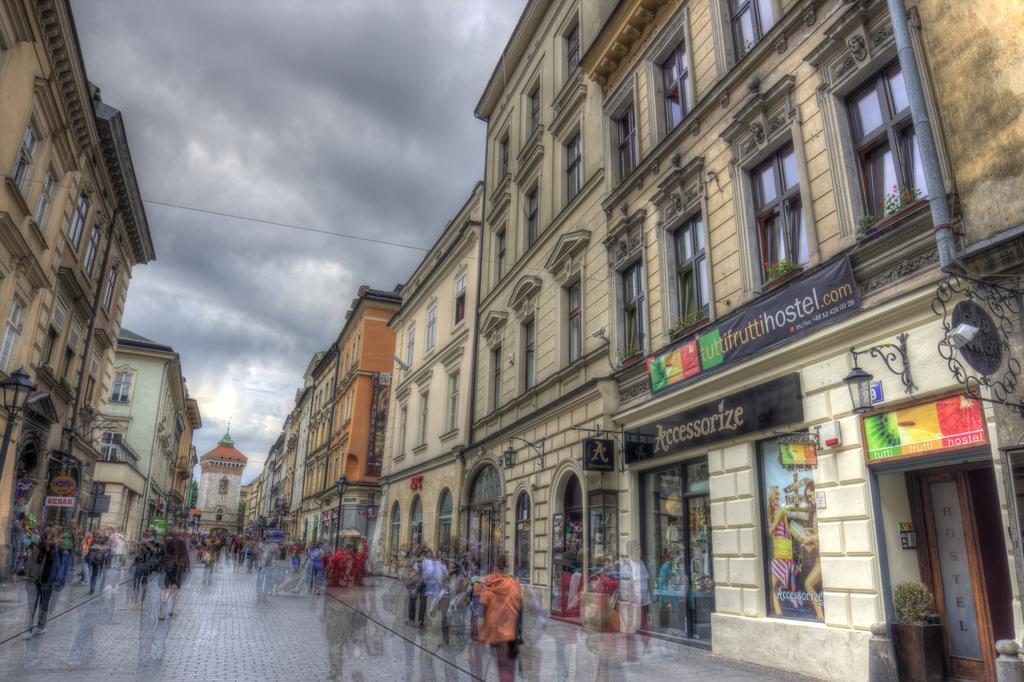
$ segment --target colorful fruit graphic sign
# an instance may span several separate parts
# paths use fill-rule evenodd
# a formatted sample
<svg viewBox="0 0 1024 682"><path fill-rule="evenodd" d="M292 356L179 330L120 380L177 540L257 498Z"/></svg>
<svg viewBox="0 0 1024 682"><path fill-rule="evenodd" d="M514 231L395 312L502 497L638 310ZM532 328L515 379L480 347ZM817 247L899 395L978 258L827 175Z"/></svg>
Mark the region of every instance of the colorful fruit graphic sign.
<svg viewBox="0 0 1024 682"><path fill-rule="evenodd" d="M937 452L971 447L988 443L980 402L964 396L953 396L933 402L920 404L864 418L867 462L872 462L917 456Z"/></svg>
<svg viewBox="0 0 1024 682"><path fill-rule="evenodd" d="M817 455L815 445L807 443L779 443L779 463L785 467L798 467L817 466Z"/></svg>

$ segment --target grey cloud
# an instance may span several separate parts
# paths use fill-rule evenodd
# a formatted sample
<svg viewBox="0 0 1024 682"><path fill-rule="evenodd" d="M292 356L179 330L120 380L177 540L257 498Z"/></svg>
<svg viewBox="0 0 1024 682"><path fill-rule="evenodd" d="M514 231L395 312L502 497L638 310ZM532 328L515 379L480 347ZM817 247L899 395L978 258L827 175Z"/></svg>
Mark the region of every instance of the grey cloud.
<svg viewBox="0 0 1024 682"><path fill-rule="evenodd" d="M465 199L482 170L484 126L472 117L473 107L524 4L522 0L411 0L326 2L77 0L73 6L90 79L101 86L104 100L123 111L142 192L148 198L395 241L428 246ZM134 271L124 323L130 329L174 346L182 356L184 371L204 413L205 426L195 440L200 453L215 445L232 417L232 436L253 461L262 462L278 431L310 355L334 340L358 283L388 288L403 280L423 255L418 251L385 247L152 205L147 209L159 260Z"/></svg>

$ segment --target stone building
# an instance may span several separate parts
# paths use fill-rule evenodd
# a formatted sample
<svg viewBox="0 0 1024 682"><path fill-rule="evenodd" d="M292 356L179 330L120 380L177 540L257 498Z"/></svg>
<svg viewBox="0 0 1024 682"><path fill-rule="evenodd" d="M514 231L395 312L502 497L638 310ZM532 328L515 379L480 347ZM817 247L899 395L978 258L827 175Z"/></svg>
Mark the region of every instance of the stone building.
<svg viewBox="0 0 1024 682"><path fill-rule="evenodd" d="M963 80L969 64L1005 85L1019 50L992 5L908 4L907 50L921 66L920 89L896 49L897 32L884 2L645 2L621 2L587 45L582 67L602 93L605 252L614 338L628 332L634 303L641 308L644 361L617 370L612 419L619 435L618 522L621 555L637 551L654 582L646 623L652 633L711 646L716 653L828 679L867 679L869 627L894 622L893 591L904 580L923 580L933 591L947 637L946 670L960 679L992 679L996 639L1015 639L1021 633L1019 531L1008 433L1020 433L1020 415L997 421L999 404L1014 401L987 388L1006 375L997 368L1019 336L1020 290L986 272L1001 247L1019 250L1020 207L993 205L992 188L1021 187L1021 174L996 153L982 154L968 140L966 111L994 112L993 141L1020 140L1020 125L1003 114L1009 101L1020 111L1020 87L981 93ZM940 261L933 210L948 212L956 253L950 263ZM990 353L950 336L958 320L972 321L1001 352ZM982 64L955 49L968 35L1001 55ZM933 120L936 154L929 160L913 101ZM865 378L864 393L850 392L858 371Z"/></svg>
<svg viewBox="0 0 1024 682"><path fill-rule="evenodd" d="M98 454L99 414L112 382L113 355L132 267L155 257L120 112L101 101L99 89L87 80L68 2L3 1L0 6L0 172L6 177L0 192L0 309L5 310L3 340L0 344L0 373L5 377L21 367L40 389L15 426L5 472L0 472L0 527L4 528L0 562L6 571L11 516L61 522L73 519L84 524L95 512L93 470ZM55 478L74 483L73 507L43 505Z"/></svg>
<svg viewBox="0 0 1024 682"><path fill-rule="evenodd" d="M101 524L121 526L130 540L138 539L144 529L159 517L171 523L183 521L186 507L187 482L191 480L191 468L182 476L183 462L193 453L192 432L200 423L197 402L189 398L182 374L180 358L175 349L121 328L114 360L114 382L104 409L99 441L100 453L94 476L97 485L110 499L110 508L100 519Z"/></svg>
<svg viewBox="0 0 1024 682"><path fill-rule="evenodd" d="M448 224L401 290L402 304L390 321L397 342L384 448L384 473L382 479L388 494L380 506L380 528L374 548L378 563L394 566L400 548L423 543L441 557L456 556L459 545L457 511L463 504L464 471L462 453L469 442L472 369L476 338L476 310L479 268L478 261L482 183L478 183L466 203Z"/></svg>
<svg viewBox="0 0 1024 682"><path fill-rule="evenodd" d="M201 456L199 460L201 471L197 506L201 513L198 528L199 532L205 532L221 530L227 533L241 532L244 519L239 513L239 504L241 497L241 477L248 458L234 447L234 441L227 432L215 448Z"/></svg>

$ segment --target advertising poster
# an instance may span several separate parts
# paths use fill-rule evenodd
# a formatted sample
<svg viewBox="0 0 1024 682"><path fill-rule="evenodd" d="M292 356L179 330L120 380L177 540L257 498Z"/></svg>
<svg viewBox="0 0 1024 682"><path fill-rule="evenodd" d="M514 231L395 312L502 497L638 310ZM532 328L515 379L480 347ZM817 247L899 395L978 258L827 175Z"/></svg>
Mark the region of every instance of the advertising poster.
<svg viewBox="0 0 1024 682"><path fill-rule="evenodd" d="M779 444L773 441L764 441L760 444L762 481L762 510L767 562L767 580L769 584L768 613L772 616L824 621L820 555L818 543L817 508L812 466L797 467L781 463Z"/></svg>
<svg viewBox="0 0 1024 682"><path fill-rule="evenodd" d="M988 444L982 410L980 402L965 396L952 396L940 400L916 405L866 417L864 423L867 463L904 458Z"/></svg>
<svg viewBox="0 0 1024 682"><path fill-rule="evenodd" d="M856 312L860 306L859 293L848 257L842 257L758 299L746 307L706 328L698 334L681 340L665 351L647 358L647 366L652 392L656 393L681 384L715 368L741 362L754 357L758 354L823 327Z"/></svg>

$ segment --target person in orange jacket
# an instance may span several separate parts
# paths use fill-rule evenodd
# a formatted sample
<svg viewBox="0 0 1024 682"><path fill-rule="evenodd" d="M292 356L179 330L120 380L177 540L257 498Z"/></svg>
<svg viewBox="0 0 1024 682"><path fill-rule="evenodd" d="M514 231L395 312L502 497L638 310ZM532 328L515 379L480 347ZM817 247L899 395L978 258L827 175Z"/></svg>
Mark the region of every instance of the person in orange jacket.
<svg viewBox="0 0 1024 682"><path fill-rule="evenodd" d="M515 679L515 668L521 631L521 614L523 603L523 591L518 579L505 573L507 566L507 556L501 553L497 558L494 571L475 582L474 593L479 597L483 612L483 622L479 629L478 641L491 646L496 654L500 682L510 682Z"/></svg>

